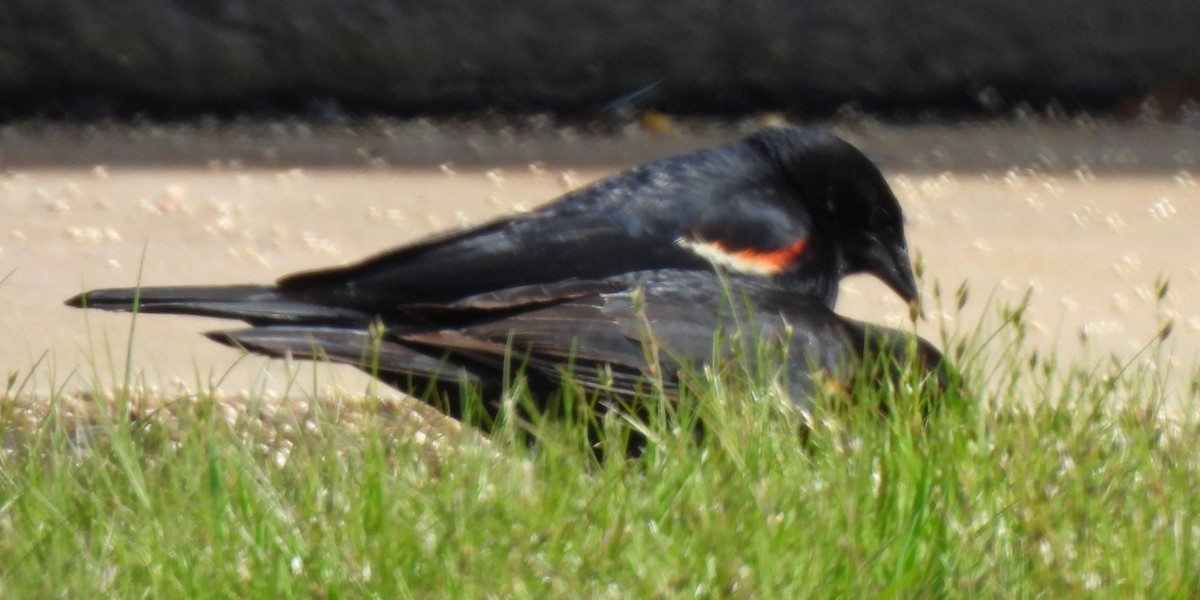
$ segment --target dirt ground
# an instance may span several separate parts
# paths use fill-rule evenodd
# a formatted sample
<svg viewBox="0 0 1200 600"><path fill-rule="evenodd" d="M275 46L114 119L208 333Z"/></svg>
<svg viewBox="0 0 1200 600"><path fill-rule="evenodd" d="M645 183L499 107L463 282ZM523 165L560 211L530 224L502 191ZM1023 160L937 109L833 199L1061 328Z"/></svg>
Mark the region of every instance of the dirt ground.
<svg viewBox="0 0 1200 600"><path fill-rule="evenodd" d="M245 124L216 128L135 126L19 125L0 128L0 278L0 375L39 367L26 392L44 394L54 386L79 389L121 381L130 326L129 315L89 313L64 307L61 300L89 288L137 284L174 284L267 282L287 273L349 262L429 234L528 208L637 162L735 138L748 126L698 127L655 134L637 126L602 134L543 127L519 129L435 125L419 122L314 128L299 124ZM1129 360L1154 336L1167 318L1175 321L1172 358L1157 367L1175 370L1173 396L1183 398L1200 346L1200 188L1200 129L1184 124L1119 124L1078 121L892 127L868 122L828 125L878 159L908 214L910 245L925 262L926 317L919 330L936 340L939 318L970 328L990 296L1013 303L1033 288L1029 327L1037 345L1077 356L1081 331L1086 331L1092 357L1112 353ZM134 375L166 391L216 383L227 395L262 389L270 396L298 396L316 385L363 389L368 380L350 368L300 366L295 387L289 387L289 371L281 362L249 357L207 341L197 333L238 324L197 318L147 315L137 318L131 361ZM873 280L846 281L838 312L873 321L901 325L907 312L889 291ZM939 314L931 302L935 279L952 303L953 290L967 281L972 294L963 315ZM1170 280L1169 292L1159 301L1155 293L1157 279Z"/></svg>

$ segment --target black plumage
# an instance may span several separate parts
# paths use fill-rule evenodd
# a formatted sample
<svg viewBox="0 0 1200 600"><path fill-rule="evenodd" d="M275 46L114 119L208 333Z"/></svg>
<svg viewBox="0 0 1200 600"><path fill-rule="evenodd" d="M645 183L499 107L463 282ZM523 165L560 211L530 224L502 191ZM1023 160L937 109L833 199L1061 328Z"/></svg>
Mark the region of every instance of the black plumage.
<svg viewBox="0 0 1200 600"><path fill-rule="evenodd" d="M857 148L834 136L808 129L766 129L741 141L639 166L571 193L533 212L496 220L468 230L435 236L349 266L287 276L272 286L239 286L219 292L191 287L142 289L142 311L224 316L260 323L280 321L352 321L382 313L397 321L407 315L419 319L428 306L442 312L454 309L493 309L571 293L593 281L643 270L674 269L709 271L715 257L730 269L749 268L756 274L786 282L796 293L834 307L840 278L860 271L876 275L910 302L918 295L904 239L902 210L878 169ZM95 290L85 295L89 307L128 311L133 300L131 290ZM302 305L327 314L320 318ZM80 306L84 296L68 301Z"/></svg>
<svg viewBox="0 0 1200 600"><path fill-rule="evenodd" d="M818 380L841 386L852 385L856 368L883 360L897 369L915 365L933 385L943 386L947 377L939 350L910 334L843 318L816 300L796 296L793 290L767 280L690 271L665 270L643 273L609 289L561 298L554 302L497 313L464 325L390 328L383 324L375 328L276 324L208 333L210 339L270 356L318 359L360 366L390 385L419 393L438 392L429 400L458 419L466 410L458 396L462 383L481 391L487 422L497 417L505 383L519 372L525 376L537 402L544 402L564 383L607 397L629 398L650 392L652 380L669 396L676 396L682 373L696 373L706 364L756 359L757 343L777 350L780 382L797 408L808 410Z"/></svg>
<svg viewBox="0 0 1200 600"><path fill-rule="evenodd" d="M89 291L67 301L68 305L113 310L197 315L242 320L252 328L208 334L215 340L272 356L320 357L357 366L418 397L431 388L452 417L462 415L453 398L463 381L479 386L493 410L503 391L504 364L522 364L539 398L546 399L563 383L563 365L574 364L573 382L605 394L629 397L653 375L673 394L680 370L696 368L714 359L714 331L728 330L776 341L786 349L787 388L792 400L804 406L812 392L814 372L840 376L876 349L902 357L915 348L919 364L936 374L941 355L930 345L896 332L841 318L832 311L841 277L857 272L873 273L909 302L918 297L904 236L902 210L877 168L854 146L823 132L792 128L761 131L738 142L636 167L567 195L531 213L502 218L471 229L426 239L350 266L287 276L272 285L127 288ZM647 344L667 350L657 361L647 359ZM716 360L729 354L718 346Z"/></svg>

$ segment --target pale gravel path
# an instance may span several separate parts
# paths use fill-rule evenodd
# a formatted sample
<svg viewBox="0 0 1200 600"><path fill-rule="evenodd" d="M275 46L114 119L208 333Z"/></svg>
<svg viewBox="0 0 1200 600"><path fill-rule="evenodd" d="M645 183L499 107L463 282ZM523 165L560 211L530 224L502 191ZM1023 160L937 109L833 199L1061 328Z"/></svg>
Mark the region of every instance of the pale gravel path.
<svg viewBox="0 0 1200 600"><path fill-rule="evenodd" d="M0 287L0 374L27 369L48 349L36 392L44 393L74 370L90 371L83 347L107 336L119 363L123 359L129 316L86 313L61 306L61 300L85 288L134 285L144 251L143 281L148 284L264 282L290 272L351 261L427 234L533 205L616 170L619 166L529 167L538 154L538 141L518 140L509 160L502 160L505 141L491 137L473 149L446 152L471 166L436 168L438 144L432 144L420 166L406 167L354 151L347 140L309 141L308 149L319 161L288 154L287 139L270 141L269 167L210 162L220 145L200 134L198 155L189 167L183 153L162 167L121 160L121 150L139 146L119 139L106 157L102 142L89 142L90 156L60 139L67 167L19 158L54 147L49 141L1 144L0 203L0 276L17 269ZM1013 303L1032 285L1031 331L1044 348L1059 336L1066 353L1077 352L1077 331L1088 328L1094 354L1110 352L1129 357L1157 332L1160 316L1175 318L1175 368L1190 368L1200 347L1200 198L1197 135L1185 127L1104 129L1090 146L1086 127L1029 136L1001 130L989 138L987 128L866 128L851 129L852 139L887 161L887 175L909 214L911 246L928 262L927 272L950 292L967 279L973 292L966 311L972 323L989 291ZM195 318L148 316L139 318L132 363L147 381L169 389L222 375L240 355L201 338L198 332L233 324ZM901 323L904 308L875 281L848 281L838 311L870 320ZM288 393L283 365L254 357L240 361L220 385L229 394L263 385L274 394ZM695 139L635 137L626 141L637 160L732 135L724 132ZM361 390L368 382L353 369L320 367L318 381ZM542 141L550 165L582 153L588 138L565 145ZM1152 287L1159 273L1171 280L1170 292L1156 310ZM241 139L231 156L252 162L255 142ZM620 150L621 138L595 141L610 154ZM312 389L312 367L303 367L298 385ZM101 359L102 382L112 384L112 372ZM921 330L936 338L935 325L924 323ZM1185 376L1174 393L1183 395Z"/></svg>

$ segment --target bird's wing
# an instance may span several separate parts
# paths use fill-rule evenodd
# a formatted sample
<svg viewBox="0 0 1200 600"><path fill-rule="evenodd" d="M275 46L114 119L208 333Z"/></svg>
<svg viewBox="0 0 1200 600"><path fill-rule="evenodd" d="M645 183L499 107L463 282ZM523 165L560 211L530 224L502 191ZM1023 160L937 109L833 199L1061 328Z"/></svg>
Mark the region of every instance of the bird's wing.
<svg viewBox="0 0 1200 600"><path fill-rule="evenodd" d="M780 314L767 312L755 315L755 307L722 300L723 286L713 274L656 273L648 284L629 287L618 291L582 296L463 327L399 334L400 340L450 352L476 362L500 366L505 360L510 368L521 366L560 384L566 376L587 386L631 395L650 382L657 382L669 392L676 389L681 372L736 355L735 339L753 330L747 340L766 337L782 343L790 332ZM810 301L820 317L837 318L819 303ZM820 342L807 332L801 333L810 344Z"/></svg>
<svg viewBox="0 0 1200 600"><path fill-rule="evenodd" d="M314 303L350 307L367 312L384 312L408 305L473 306L470 299L519 306L526 298L507 290L540 288L534 298L574 295L576 282L653 269L710 270L712 263L758 275L774 275L814 252L812 219L794 192L771 167L742 143L654 162L616 175L568 195L534 212L503 218L464 231L433 237L347 267L291 275L277 283L282 294ZM804 265L831 271L833 256ZM828 276L819 278L821 287L837 284Z"/></svg>
<svg viewBox="0 0 1200 600"><path fill-rule="evenodd" d="M440 351L497 369L522 370L560 385L567 378L586 386L631 395L645 389L646 376L651 371L645 350L633 330L619 319L605 313L604 295L591 295L510 315L504 318L457 329L445 329L400 335L403 341Z"/></svg>

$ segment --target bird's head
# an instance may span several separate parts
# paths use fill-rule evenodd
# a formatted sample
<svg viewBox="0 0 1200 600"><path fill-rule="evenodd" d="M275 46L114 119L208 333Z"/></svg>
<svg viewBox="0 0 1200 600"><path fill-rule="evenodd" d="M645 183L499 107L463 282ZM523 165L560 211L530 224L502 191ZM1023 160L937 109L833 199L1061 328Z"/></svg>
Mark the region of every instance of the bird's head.
<svg viewBox="0 0 1200 600"><path fill-rule="evenodd" d="M913 272L904 231L904 216L899 203L878 168L857 148L835 136L817 131L794 128L763 130L755 136L762 150L775 160L790 184L797 188L801 200L813 216L813 224L826 251L836 256L838 267L837 278L856 273L868 273L876 276L908 302L918 302L919 291Z"/></svg>

